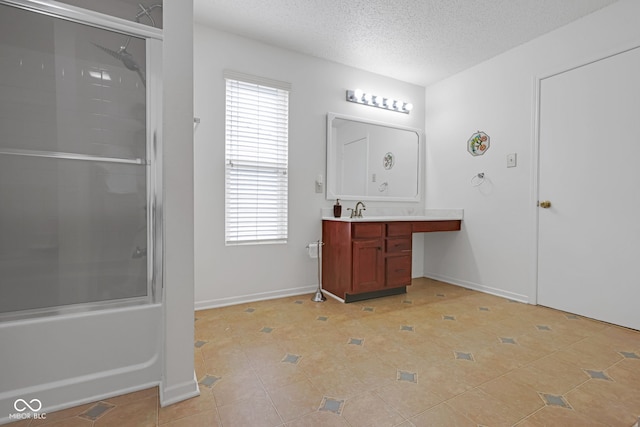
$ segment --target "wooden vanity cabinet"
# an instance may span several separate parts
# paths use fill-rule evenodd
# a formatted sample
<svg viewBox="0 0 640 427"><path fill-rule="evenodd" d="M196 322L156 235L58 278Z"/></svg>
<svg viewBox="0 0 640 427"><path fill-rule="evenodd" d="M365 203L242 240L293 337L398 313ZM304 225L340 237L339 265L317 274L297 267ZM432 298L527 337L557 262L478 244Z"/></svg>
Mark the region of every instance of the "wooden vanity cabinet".
<svg viewBox="0 0 640 427"><path fill-rule="evenodd" d="M446 231L460 230L461 220L445 221L427 221L356 222L323 220L322 277L322 288L347 302L356 301L381 296L406 293L406 286L411 285L412 243L412 233L417 232Z"/></svg>

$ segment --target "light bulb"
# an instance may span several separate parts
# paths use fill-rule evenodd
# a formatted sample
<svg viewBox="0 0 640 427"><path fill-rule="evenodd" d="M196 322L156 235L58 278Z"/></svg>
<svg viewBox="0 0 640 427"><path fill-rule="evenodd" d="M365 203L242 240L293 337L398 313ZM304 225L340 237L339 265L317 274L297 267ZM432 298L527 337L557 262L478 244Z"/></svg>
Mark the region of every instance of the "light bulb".
<svg viewBox="0 0 640 427"><path fill-rule="evenodd" d="M353 92L353 94L354 100L359 101L360 101L363 95L363 91L360 89L355 89Z"/></svg>
<svg viewBox="0 0 640 427"><path fill-rule="evenodd" d="M414 107L412 103L405 103L403 109L408 112L410 112L413 108Z"/></svg>

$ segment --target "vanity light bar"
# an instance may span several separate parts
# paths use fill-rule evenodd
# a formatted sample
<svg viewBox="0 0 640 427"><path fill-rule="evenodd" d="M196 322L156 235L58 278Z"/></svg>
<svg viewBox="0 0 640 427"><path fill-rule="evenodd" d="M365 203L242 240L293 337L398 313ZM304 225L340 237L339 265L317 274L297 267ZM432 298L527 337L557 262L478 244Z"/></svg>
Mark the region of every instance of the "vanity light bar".
<svg viewBox="0 0 640 427"><path fill-rule="evenodd" d="M413 107L412 103L405 102L366 93L359 89L346 91L346 99L347 101L379 108L385 109L402 113L409 114Z"/></svg>

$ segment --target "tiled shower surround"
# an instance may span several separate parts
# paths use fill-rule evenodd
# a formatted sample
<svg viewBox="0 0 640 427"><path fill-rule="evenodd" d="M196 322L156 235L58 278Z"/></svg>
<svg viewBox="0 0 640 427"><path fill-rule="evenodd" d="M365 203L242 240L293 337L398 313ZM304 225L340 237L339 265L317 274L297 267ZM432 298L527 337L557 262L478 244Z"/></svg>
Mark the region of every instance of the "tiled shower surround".
<svg viewBox="0 0 640 427"><path fill-rule="evenodd" d="M160 409L155 388L47 415L47 424L61 426L297 426L527 426L610 426L631 427L640 417L640 333L560 311L515 302L428 279L416 279L407 294L346 304L330 299L323 303L314 303L305 295L196 312L195 363L201 396ZM29 421L15 423L16 427L29 425Z"/></svg>

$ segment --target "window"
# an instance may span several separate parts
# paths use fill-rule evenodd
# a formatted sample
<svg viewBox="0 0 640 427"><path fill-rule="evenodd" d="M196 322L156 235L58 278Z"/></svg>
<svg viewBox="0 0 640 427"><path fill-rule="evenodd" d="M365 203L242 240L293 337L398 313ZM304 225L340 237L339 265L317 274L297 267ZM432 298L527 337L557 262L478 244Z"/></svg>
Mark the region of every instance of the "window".
<svg viewBox="0 0 640 427"><path fill-rule="evenodd" d="M227 244L276 243L286 242L288 235L287 227L288 217L288 97L290 89L289 84L227 71L225 75L226 83L226 148L225 161L226 165L225 214L225 238Z"/></svg>

